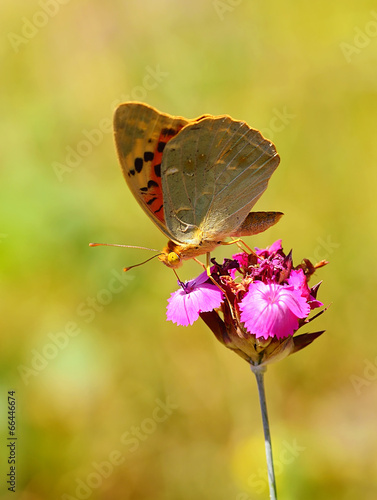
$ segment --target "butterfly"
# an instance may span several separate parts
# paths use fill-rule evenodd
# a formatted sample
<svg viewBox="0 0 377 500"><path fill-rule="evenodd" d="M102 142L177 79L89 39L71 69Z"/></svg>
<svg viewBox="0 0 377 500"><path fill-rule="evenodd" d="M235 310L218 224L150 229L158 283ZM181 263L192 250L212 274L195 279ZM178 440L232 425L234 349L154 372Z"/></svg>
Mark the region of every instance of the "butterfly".
<svg viewBox="0 0 377 500"><path fill-rule="evenodd" d="M132 193L144 211L169 240L167 245L158 257L168 267L176 269L186 260L206 254L209 261L209 254L228 237L240 237L259 233L277 222L283 213L277 212L249 212L265 190L272 174L279 164L280 159L273 144L244 122L235 120L226 115L218 116L204 115L192 120L163 113L148 105L137 102L126 102L116 109L114 117L115 142L123 175Z"/></svg>

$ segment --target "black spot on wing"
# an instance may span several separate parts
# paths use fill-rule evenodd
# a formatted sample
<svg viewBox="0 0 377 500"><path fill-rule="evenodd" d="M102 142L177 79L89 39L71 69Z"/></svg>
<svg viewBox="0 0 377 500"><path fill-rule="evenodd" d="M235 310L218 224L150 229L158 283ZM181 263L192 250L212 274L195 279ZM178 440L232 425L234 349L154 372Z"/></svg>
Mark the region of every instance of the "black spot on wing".
<svg viewBox="0 0 377 500"><path fill-rule="evenodd" d="M159 187L159 184L153 180L149 180L148 183L148 188L157 187Z"/></svg>
<svg viewBox="0 0 377 500"><path fill-rule="evenodd" d="M151 205L153 202L157 200L157 199L158 198L155 197L151 198L151 199L147 201L147 205Z"/></svg>
<svg viewBox="0 0 377 500"><path fill-rule="evenodd" d="M129 170L128 175L130 176L134 176L135 174L135 170L131 169L133 170Z"/></svg>
<svg viewBox="0 0 377 500"><path fill-rule="evenodd" d="M159 207L160 208L154 211L155 214L159 212L160 212L163 207L163 205L162 205Z"/></svg>
<svg viewBox="0 0 377 500"><path fill-rule="evenodd" d="M158 183L157 182L153 180L149 180L147 186L140 188L140 191L143 193L145 193L149 191L150 189L158 187L156 188L159 188L160 187Z"/></svg>
<svg viewBox="0 0 377 500"><path fill-rule="evenodd" d="M161 153L161 151L162 153L166 145L166 142L164 142L160 141L157 146L157 151Z"/></svg>
<svg viewBox="0 0 377 500"><path fill-rule="evenodd" d="M152 152L145 152L144 155L144 160L145 162L152 161L154 157L154 153Z"/></svg>
<svg viewBox="0 0 377 500"><path fill-rule="evenodd" d="M163 134L161 135L165 135L172 136L174 135L178 132L175 129L171 128L163 128L161 132Z"/></svg>
<svg viewBox="0 0 377 500"><path fill-rule="evenodd" d="M143 159L139 157L137 158L135 158L134 164L136 172L139 173L140 173L143 167Z"/></svg>
<svg viewBox="0 0 377 500"><path fill-rule="evenodd" d="M153 166L155 167L154 168L155 174L157 177L161 177L161 164L157 164Z"/></svg>

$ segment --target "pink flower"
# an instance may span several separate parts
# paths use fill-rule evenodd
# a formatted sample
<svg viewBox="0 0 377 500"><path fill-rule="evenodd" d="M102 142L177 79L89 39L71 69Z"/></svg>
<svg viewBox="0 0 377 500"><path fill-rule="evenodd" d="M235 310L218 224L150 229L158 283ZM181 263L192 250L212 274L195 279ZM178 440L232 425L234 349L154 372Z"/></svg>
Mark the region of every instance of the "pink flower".
<svg viewBox="0 0 377 500"><path fill-rule="evenodd" d="M262 255L262 256L266 257L270 256L275 253L282 249L282 240L280 239L276 241L273 244L268 247L264 249L255 248L255 252L258 256Z"/></svg>
<svg viewBox="0 0 377 500"><path fill-rule="evenodd" d="M275 284L266 284L260 281L255 281L250 284L248 291L239 305L241 312L240 318L249 333L254 335L258 338L262 337L266 339L273 337L280 339L293 335L299 326L298 319L307 317L310 311L310 306L307 302L306 298L302 296L299 290L295 290L294 286L286 286Z"/></svg>
<svg viewBox="0 0 377 500"><path fill-rule="evenodd" d="M201 312L208 312L220 307L223 297L221 290L211 282L207 283L209 279L206 271L200 275L187 283L181 283L182 288L172 294L168 300L167 313L167 319L178 325L185 326L192 325L198 319Z"/></svg>
<svg viewBox="0 0 377 500"><path fill-rule="evenodd" d="M309 304L311 309L324 306L322 305L324 304L317 300L316 299L315 295L311 294L312 290L308 287L306 278L304 273L302 269L298 269L296 270L292 270L289 277L287 281L288 284L293 286L295 290L300 291L301 295L307 300Z"/></svg>
<svg viewBox="0 0 377 500"><path fill-rule="evenodd" d="M321 335L323 331L295 335L299 329L322 313L318 312L313 318L308 317L312 309L324 305L316 299L319 284L309 288L308 281L315 271L327 263L326 260L314 265L308 259L304 259L300 265L294 268L291 250L287 255L283 250L280 239L269 247L262 249L256 249L257 259L254 252L244 252L235 254L221 264L212 259L211 278L204 272L196 278L186 283L180 283L181 288L169 297L167 309L167 319L184 326L191 325L200 317L211 330L219 341L255 366L272 362L287 356L307 346Z"/></svg>
<svg viewBox="0 0 377 500"><path fill-rule="evenodd" d="M246 268L247 268L249 264L249 259L248 261L249 254L245 253L247 252L241 252L243 253L238 253L234 255L232 255L232 259L237 261L241 267Z"/></svg>

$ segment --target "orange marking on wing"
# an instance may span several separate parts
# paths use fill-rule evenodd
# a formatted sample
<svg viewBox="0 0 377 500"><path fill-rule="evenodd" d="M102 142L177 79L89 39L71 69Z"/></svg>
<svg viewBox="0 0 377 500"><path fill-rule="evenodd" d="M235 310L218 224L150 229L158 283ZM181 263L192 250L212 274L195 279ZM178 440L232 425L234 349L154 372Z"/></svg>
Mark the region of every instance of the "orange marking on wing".
<svg viewBox="0 0 377 500"><path fill-rule="evenodd" d="M181 129L182 127L174 129L170 128L166 128L161 131L156 147L150 169L148 184L146 187L141 189L145 202L160 222L165 223L165 220L163 206L163 198L161 178L161 166L164 148L168 141L174 137Z"/></svg>

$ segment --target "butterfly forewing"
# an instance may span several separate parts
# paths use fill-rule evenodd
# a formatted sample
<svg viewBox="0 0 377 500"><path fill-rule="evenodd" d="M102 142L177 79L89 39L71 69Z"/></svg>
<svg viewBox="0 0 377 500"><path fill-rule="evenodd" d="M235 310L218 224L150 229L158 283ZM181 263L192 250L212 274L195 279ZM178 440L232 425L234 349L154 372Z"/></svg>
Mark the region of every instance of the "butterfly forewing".
<svg viewBox="0 0 377 500"><path fill-rule="evenodd" d="M268 141L256 130L249 127L246 123L234 120L227 116L205 118L197 122L186 125L166 146L162 161L162 188L164 196L165 223L176 241L184 241L188 243L196 243L198 239L222 240L236 231L266 188L272 174L279 164L279 157L273 144Z"/></svg>
<svg viewBox="0 0 377 500"><path fill-rule="evenodd" d="M166 226L163 206L164 202L161 181L161 163L165 146L188 122L186 119L163 114L151 107L141 103L131 102L119 105L114 116L114 125L115 139L120 163L124 177L131 191L143 209L164 234L169 238L173 237Z"/></svg>

